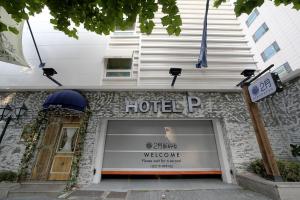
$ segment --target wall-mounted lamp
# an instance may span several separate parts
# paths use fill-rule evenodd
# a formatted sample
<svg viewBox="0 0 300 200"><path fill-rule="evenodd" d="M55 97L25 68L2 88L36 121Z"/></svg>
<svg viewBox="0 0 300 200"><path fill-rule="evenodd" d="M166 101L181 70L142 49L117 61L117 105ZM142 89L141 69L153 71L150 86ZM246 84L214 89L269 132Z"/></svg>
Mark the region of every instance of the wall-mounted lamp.
<svg viewBox="0 0 300 200"><path fill-rule="evenodd" d="M246 78L245 79L238 83L236 86L240 87L244 84L250 79L253 77L256 70L252 69L246 69L242 71L241 74L242 75Z"/></svg>
<svg viewBox="0 0 300 200"><path fill-rule="evenodd" d="M56 71L54 68L42 68L43 72L43 75L50 79L51 80L55 83L60 86L62 86L62 84L60 83L51 76L53 76L58 73Z"/></svg>
<svg viewBox="0 0 300 200"><path fill-rule="evenodd" d="M21 107L16 107L15 110L16 119L18 119L25 114L25 113L28 109L24 103L23 103Z"/></svg>
<svg viewBox="0 0 300 200"><path fill-rule="evenodd" d="M52 68L42 68L43 72L43 75L46 76L52 76L56 74L57 74L56 70Z"/></svg>
<svg viewBox="0 0 300 200"><path fill-rule="evenodd" d="M254 69L246 69L242 71L241 74L242 75L245 77L250 77L254 75L255 71Z"/></svg>
<svg viewBox="0 0 300 200"><path fill-rule="evenodd" d="M26 20L28 27L30 31L31 36L36 50L38 57L40 62L39 67L42 68L43 72L44 77L45 76L55 83L59 86L62 86L62 84L60 83L52 77L55 73L56 74L58 73L52 68L44 68L46 64L47 63L43 62L38 48L34 37L33 32L31 28L30 24L28 20Z"/></svg>
<svg viewBox="0 0 300 200"><path fill-rule="evenodd" d="M174 86L175 82L177 78L177 76L180 76L182 71L182 68L170 68L169 73L170 75L174 76L172 82L171 86Z"/></svg>
<svg viewBox="0 0 300 200"><path fill-rule="evenodd" d="M11 106L7 105L3 107L0 107L0 121L3 120L7 121L6 122L4 127L0 136L0 145L5 134L7 128L9 124L12 119L17 119L17 120L22 116L23 116L28 109L27 108L25 104L21 105L23 106L17 107L12 108Z"/></svg>
<svg viewBox="0 0 300 200"><path fill-rule="evenodd" d="M6 107L0 107L0 121L4 119L11 113L12 109L9 105L4 106Z"/></svg>

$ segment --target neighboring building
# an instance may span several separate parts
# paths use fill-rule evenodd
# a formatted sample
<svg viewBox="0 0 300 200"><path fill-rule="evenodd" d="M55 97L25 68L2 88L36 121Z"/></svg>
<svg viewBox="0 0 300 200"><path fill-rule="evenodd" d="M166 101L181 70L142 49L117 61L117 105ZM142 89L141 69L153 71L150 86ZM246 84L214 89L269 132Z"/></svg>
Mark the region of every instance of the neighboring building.
<svg viewBox="0 0 300 200"><path fill-rule="evenodd" d="M32 18L31 22L43 60L58 71L58 76L53 76L65 86L59 88L40 74L41 70L35 66L24 75L16 66L1 64L1 69L5 69L5 73L0 73L0 106L8 104L19 106L24 102L28 108L27 115L9 125L0 149L0 170L19 170L22 157L28 154L29 148L25 149L27 139L31 141L33 133L41 134L39 140L33 141L38 147L26 161L27 178L34 180L65 180L79 169L79 184L99 183L102 175L216 175L227 183L235 182L235 175L245 170L249 163L260 156L253 128L239 88L235 85L243 78L239 73L246 68L256 69L255 63L232 7L229 3L224 3L219 9L211 8L208 17L208 69L195 69L200 47L205 1L178 0L183 22L181 37L168 36L159 21L162 14L158 13L155 19L157 25L150 36L139 33L138 25L133 29L126 31L118 31L106 37L96 35L81 31L79 41L69 38L45 25L46 18ZM267 125L270 132L270 139L276 155L281 158L291 159L289 144L298 142L297 136L298 124L280 126L285 114L299 107L286 105L276 121L276 126L269 126L275 113L270 117L271 106L262 105L265 113L269 120ZM78 142L81 138L77 130L81 126L82 115L64 110L52 113L44 124L35 129L29 126L43 108L43 103L45 109L54 105L70 108L90 111L84 142ZM39 65L29 34L25 29L24 38L25 56L33 66ZM169 75L169 67L181 67L183 70L174 87L170 86L173 77ZM298 95L287 90L284 94L294 102ZM78 155L83 155L79 161L73 158ZM75 89L80 92L66 90L62 90L68 88ZM83 151L76 149L83 143ZM71 168L72 161L76 166ZM80 106L75 102L83 102ZM279 96L278 101L283 97Z"/></svg>
<svg viewBox="0 0 300 200"><path fill-rule="evenodd" d="M243 14L240 18L241 24L249 42L251 49L254 54L254 59L258 62L257 65L259 69L263 69L272 64L276 66L271 70L275 70L280 76L284 76L294 70L300 68L300 48L299 50L300 42L300 12L292 8L292 5L286 6L280 5L279 7L275 6L273 1L267 1L260 7L254 9L250 15Z"/></svg>

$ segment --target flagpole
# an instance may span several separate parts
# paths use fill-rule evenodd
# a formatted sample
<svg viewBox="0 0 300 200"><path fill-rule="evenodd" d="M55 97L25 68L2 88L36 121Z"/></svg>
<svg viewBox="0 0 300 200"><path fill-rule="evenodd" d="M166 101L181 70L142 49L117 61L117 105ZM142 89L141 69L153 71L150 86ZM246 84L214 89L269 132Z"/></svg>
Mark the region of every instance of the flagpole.
<svg viewBox="0 0 300 200"><path fill-rule="evenodd" d="M209 5L209 0L207 0L206 3L206 7L204 19L203 25L203 29L201 42L200 53L198 60L198 63L196 64L196 68L200 68L209 66L207 64L207 20Z"/></svg>

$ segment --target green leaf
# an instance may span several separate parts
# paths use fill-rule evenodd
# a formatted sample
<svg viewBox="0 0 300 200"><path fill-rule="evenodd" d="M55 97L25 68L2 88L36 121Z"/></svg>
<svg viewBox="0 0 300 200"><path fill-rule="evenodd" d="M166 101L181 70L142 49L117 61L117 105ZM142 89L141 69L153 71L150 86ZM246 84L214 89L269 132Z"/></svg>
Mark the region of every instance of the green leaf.
<svg viewBox="0 0 300 200"><path fill-rule="evenodd" d="M17 28L13 27L8 27L8 30L13 33L16 34L20 33L19 32Z"/></svg>
<svg viewBox="0 0 300 200"><path fill-rule="evenodd" d="M167 27L172 26L172 31L167 31L171 34L178 34L182 23L179 14L178 16L179 10L176 4L176 0L104 0L92 0L88 1L66 0L59 1L41 0L22 0L18 1L0 1L0 5L10 14L15 21L20 22L27 19L31 16L40 13L46 5L49 10L52 17L50 21L54 28L55 29L63 32L67 35L74 38L78 38L77 31L73 26L77 27L81 25L88 30L100 34L108 34L112 31L114 31L116 26L117 26L124 30L133 25L136 21L137 16L139 16L140 26L141 32L149 34L151 33L155 25L153 21L155 14L158 10L159 5L161 5L164 16L161 18L163 25ZM9 29L3 22L0 26L0 31L7 31L8 29L13 32L17 31L12 27Z"/></svg>
<svg viewBox="0 0 300 200"><path fill-rule="evenodd" d="M8 31L8 29L7 25L3 23L0 21L0 32Z"/></svg>
<svg viewBox="0 0 300 200"><path fill-rule="evenodd" d="M218 7L224 2L226 2L226 0L215 0L214 3L214 7Z"/></svg>
<svg viewBox="0 0 300 200"><path fill-rule="evenodd" d="M300 10L300 1L298 0L294 0L293 3L293 8L297 10Z"/></svg>
<svg viewBox="0 0 300 200"><path fill-rule="evenodd" d="M182 21L179 15L178 15L174 16L174 18L173 25L178 26L178 27L182 25Z"/></svg>
<svg viewBox="0 0 300 200"><path fill-rule="evenodd" d="M180 28L176 28L174 32L176 36L179 36L181 32L181 29Z"/></svg>
<svg viewBox="0 0 300 200"><path fill-rule="evenodd" d="M176 28L175 28L172 26L168 26L167 29L168 34L171 35L175 32Z"/></svg>
<svg viewBox="0 0 300 200"><path fill-rule="evenodd" d="M170 20L169 16L165 16L161 18L162 25L165 26L166 26L172 22L172 20Z"/></svg>

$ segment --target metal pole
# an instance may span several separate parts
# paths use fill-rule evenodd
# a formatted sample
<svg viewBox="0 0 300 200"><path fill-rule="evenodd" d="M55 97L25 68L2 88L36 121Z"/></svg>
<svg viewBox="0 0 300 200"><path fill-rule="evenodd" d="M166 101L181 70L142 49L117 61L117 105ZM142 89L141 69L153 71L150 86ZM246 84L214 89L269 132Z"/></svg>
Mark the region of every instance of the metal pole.
<svg viewBox="0 0 300 200"><path fill-rule="evenodd" d="M48 78L58 85L58 86L62 86L63 85L56 80L50 76L45 76Z"/></svg>
<svg viewBox="0 0 300 200"><path fill-rule="evenodd" d="M33 33L30 25L30 24L28 20L26 20L28 26L30 31L31 36L33 40L35 47L37 53L40 61L40 63L39 67L44 67L45 65L44 61L43 63L38 49Z"/></svg>
<svg viewBox="0 0 300 200"><path fill-rule="evenodd" d="M7 128L12 118L10 115L6 120L6 122L1 134L0 139L0 145L5 134Z"/></svg>
<svg viewBox="0 0 300 200"><path fill-rule="evenodd" d="M176 74L173 78L171 86L174 86L175 82L177 78L177 76Z"/></svg>

